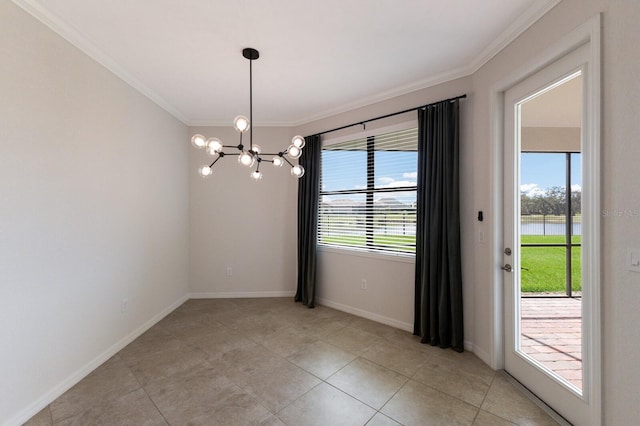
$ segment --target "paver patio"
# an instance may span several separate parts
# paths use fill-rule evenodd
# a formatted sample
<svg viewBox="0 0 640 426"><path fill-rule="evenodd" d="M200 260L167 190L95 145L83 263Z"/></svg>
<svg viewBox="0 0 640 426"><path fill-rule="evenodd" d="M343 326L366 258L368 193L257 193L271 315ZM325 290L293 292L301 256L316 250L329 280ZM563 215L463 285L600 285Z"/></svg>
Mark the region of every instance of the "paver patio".
<svg viewBox="0 0 640 426"><path fill-rule="evenodd" d="M549 369L582 390L581 318L581 298L576 298L535 296L537 297L522 297L521 302L521 311L522 351L541 363Z"/></svg>

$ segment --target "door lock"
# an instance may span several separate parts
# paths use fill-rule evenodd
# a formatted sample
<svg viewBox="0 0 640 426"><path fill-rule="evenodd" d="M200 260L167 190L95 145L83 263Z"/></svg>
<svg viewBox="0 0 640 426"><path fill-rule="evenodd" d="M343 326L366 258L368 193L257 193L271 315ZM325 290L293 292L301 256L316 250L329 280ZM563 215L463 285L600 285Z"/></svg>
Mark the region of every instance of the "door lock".
<svg viewBox="0 0 640 426"><path fill-rule="evenodd" d="M512 252L510 248L505 248L504 253L505 255L509 256L513 253Z"/></svg>
<svg viewBox="0 0 640 426"><path fill-rule="evenodd" d="M501 269L506 271L507 272L511 272L512 270L512 266L509 264L505 264Z"/></svg>

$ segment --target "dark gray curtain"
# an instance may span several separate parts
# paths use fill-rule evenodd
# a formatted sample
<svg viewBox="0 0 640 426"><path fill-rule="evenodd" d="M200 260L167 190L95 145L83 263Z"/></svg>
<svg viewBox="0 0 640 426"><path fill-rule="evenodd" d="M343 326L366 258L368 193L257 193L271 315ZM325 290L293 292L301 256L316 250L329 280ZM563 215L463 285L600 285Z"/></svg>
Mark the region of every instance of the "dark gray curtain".
<svg viewBox="0 0 640 426"><path fill-rule="evenodd" d="M298 270L297 289L295 297L295 302L301 302L309 308L313 308L315 300L316 274L316 255L319 188L321 147L319 135L313 135L305 138L305 145L302 155L299 160L299 164L305 169L305 175L299 180L298 193Z"/></svg>
<svg viewBox="0 0 640 426"><path fill-rule="evenodd" d="M415 306L414 334L421 337L421 342L446 348L450 347L459 352L464 351L460 232L459 186L459 100L441 102L418 111L419 131L418 137L417 212L416 245Z"/></svg>

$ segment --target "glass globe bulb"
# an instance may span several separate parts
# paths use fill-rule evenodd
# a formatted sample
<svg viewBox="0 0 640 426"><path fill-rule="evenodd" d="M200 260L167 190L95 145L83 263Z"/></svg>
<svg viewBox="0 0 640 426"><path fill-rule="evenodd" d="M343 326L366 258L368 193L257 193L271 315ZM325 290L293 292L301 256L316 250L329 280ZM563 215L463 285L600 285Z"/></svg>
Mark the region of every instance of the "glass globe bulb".
<svg viewBox="0 0 640 426"><path fill-rule="evenodd" d="M292 167L291 172L292 175L298 178L300 178L304 175L305 171L303 167L299 165L294 165L296 166Z"/></svg>
<svg viewBox="0 0 640 426"><path fill-rule="evenodd" d="M251 149L255 154L260 154L262 150L260 146L254 143Z"/></svg>
<svg viewBox="0 0 640 426"><path fill-rule="evenodd" d="M191 141L192 145L197 148L204 148L206 144L206 139L203 135L199 134L196 134L192 136Z"/></svg>
<svg viewBox="0 0 640 426"><path fill-rule="evenodd" d="M248 130L250 125L249 120L247 117L240 115L234 118L234 127L237 131L242 133Z"/></svg>
<svg viewBox="0 0 640 426"><path fill-rule="evenodd" d="M209 138L206 143L207 147L207 150L210 155L214 155L220 152L223 148L223 146L221 140L217 138Z"/></svg>
<svg viewBox="0 0 640 426"><path fill-rule="evenodd" d="M305 146L305 140L303 136L297 135L293 137L292 142L293 145L301 149Z"/></svg>
<svg viewBox="0 0 640 426"><path fill-rule="evenodd" d="M257 181L261 179L262 179L262 172L261 172L257 170L255 171L250 174L251 178Z"/></svg>
<svg viewBox="0 0 640 426"><path fill-rule="evenodd" d="M274 157L273 160L273 165L276 167L282 167L284 163L283 159L280 157Z"/></svg>
<svg viewBox="0 0 640 426"><path fill-rule="evenodd" d="M301 156L302 152L302 150L294 145L290 145L287 150L287 155L292 158L295 159L299 158Z"/></svg>
<svg viewBox="0 0 640 426"><path fill-rule="evenodd" d="M243 165L246 166L250 167L254 164L255 160L254 156L249 153L245 151L242 151L238 158L238 162Z"/></svg>
<svg viewBox="0 0 640 426"><path fill-rule="evenodd" d="M212 170L210 166L205 165L205 166L200 167L198 170L199 174L203 177L207 177L211 175L212 174Z"/></svg>

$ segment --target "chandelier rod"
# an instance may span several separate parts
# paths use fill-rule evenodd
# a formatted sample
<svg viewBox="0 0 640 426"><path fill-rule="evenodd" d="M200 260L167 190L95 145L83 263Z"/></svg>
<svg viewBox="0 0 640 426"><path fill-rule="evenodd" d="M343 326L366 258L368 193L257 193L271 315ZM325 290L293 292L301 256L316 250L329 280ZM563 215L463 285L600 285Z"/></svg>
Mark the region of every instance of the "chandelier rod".
<svg viewBox="0 0 640 426"><path fill-rule="evenodd" d="M259 53L256 49L252 48L245 48L242 53L244 58L249 59L249 65L250 89L249 98L250 96L249 127L249 151L252 151L253 147L252 138L253 124L254 126L252 112L253 108L252 101L252 62L260 57Z"/></svg>
<svg viewBox="0 0 640 426"><path fill-rule="evenodd" d="M252 111L252 64L253 60L251 55L251 57L249 57L250 79L250 114L249 121L250 125L249 129L250 135L249 133L250 145L249 150L251 151L253 149L252 138L252 134L254 125Z"/></svg>

